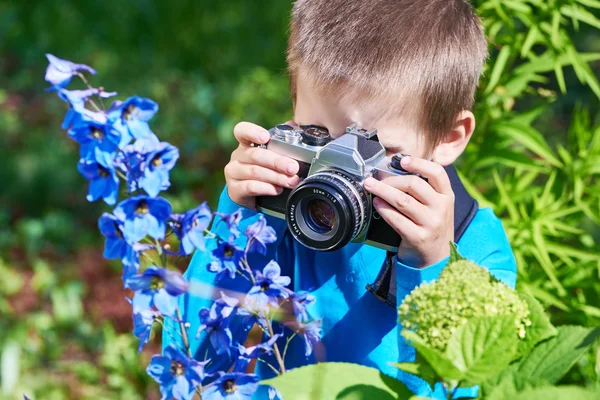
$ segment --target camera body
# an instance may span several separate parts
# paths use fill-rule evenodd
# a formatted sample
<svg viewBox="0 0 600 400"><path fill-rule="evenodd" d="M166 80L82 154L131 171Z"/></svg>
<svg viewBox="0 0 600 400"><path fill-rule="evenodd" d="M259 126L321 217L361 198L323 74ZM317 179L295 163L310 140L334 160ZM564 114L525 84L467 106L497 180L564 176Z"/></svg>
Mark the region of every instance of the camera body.
<svg viewBox="0 0 600 400"><path fill-rule="evenodd" d="M303 180L293 189L285 189L279 196L261 196L256 199L257 208L264 213L285 219L294 238L306 247L321 251L330 251L338 249L350 242L362 242L390 251L396 251L401 241L400 235L373 209L372 196L364 187L364 180L371 176L380 180L389 176L413 174L402 169L400 162L404 154L387 157L385 148L376 139L377 131L363 129L354 124L346 128L345 133L333 141L326 128L313 125L305 125L298 127L282 124L270 129L271 140L266 144L261 146L281 155L297 160L300 166L298 176Z"/></svg>

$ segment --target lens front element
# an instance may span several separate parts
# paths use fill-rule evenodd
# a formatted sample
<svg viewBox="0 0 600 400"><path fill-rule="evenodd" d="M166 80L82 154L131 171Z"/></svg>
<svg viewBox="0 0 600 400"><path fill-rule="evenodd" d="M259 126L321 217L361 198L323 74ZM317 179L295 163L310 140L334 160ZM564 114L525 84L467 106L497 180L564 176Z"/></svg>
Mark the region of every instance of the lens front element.
<svg viewBox="0 0 600 400"><path fill-rule="evenodd" d="M308 200L306 216L305 217L310 228L318 233L325 233L334 229L337 219L335 210L333 206L330 202L320 199Z"/></svg>

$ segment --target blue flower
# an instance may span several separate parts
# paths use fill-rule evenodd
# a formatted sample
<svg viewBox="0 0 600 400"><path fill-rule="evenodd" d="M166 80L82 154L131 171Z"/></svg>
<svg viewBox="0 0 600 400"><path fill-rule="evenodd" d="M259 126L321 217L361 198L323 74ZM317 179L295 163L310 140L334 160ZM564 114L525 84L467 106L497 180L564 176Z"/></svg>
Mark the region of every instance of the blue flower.
<svg viewBox="0 0 600 400"><path fill-rule="evenodd" d="M86 71L95 76L96 72L93 68L83 64L78 64L65 60L61 59L50 54L45 54L50 64L48 65L45 76L45 80L54 86L48 90L56 90L65 86L68 85L74 75L79 71Z"/></svg>
<svg viewBox="0 0 600 400"><path fill-rule="evenodd" d="M138 354L142 351L143 347L149 340L152 329L153 323L158 320L161 315L157 310L150 308L137 313L133 313L134 335L141 340L138 347ZM132 301L129 297L124 298L132 305Z"/></svg>
<svg viewBox="0 0 600 400"><path fill-rule="evenodd" d="M236 372L244 372L247 368L251 359L257 358L263 355L272 353L274 343L283 335L279 334L275 334L266 342L247 348L240 344L237 345L237 349L239 354L238 358L236 361L233 371Z"/></svg>
<svg viewBox="0 0 600 400"><path fill-rule="evenodd" d="M246 247L246 252L249 253L257 252L263 255L266 255L267 246L265 245L275 242L277 238L275 230L271 227L267 225L267 221L262 214L257 221L246 228L245 233L248 239Z"/></svg>
<svg viewBox="0 0 600 400"><path fill-rule="evenodd" d="M178 400L191 400L194 396L197 386L200 385L205 376L204 367L207 362L199 362L186 356L185 354L177 349L172 344L164 350L164 356L158 355L153 356L150 363L146 369L147 373L159 383L162 396L162 400L165 400L174 398Z"/></svg>
<svg viewBox="0 0 600 400"><path fill-rule="evenodd" d="M123 265L123 270L122 279L124 283L124 289L128 288L127 280L134 275L138 274L139 270L140 262L140 254L145 251L152 249L154 249L154 246L149 244L135 243L132 245L128 246L125 256L121 258Z"/></svg>
<svg viewBox="0 0 600 400"><path fill-rule="evenodd" d="M320 341L321 333L321 319L320 319L307 323L290 321L284 322L284 325L288 327L298 334L304 338L305 342L305 356L308 357L312 353L314 344L318 343Z"/></svg>
<svg viewBox="0 0 600 400"><path fill-rule="evenodd" d="M288 300L291 301L293 309L293 313L299 322L304 322L308 320L308 313L305 307L315 302L316 298L312 295L307 292L303 292L295 293L290 291Z"/></svg>
<svg viewBox="0 0 600 400"><path fill-rule="evenodd" d="M268 391L269 399L270 400L282 400L283 398L281 394L277 389L273 387L269 387Z"/></svg>
<svg viewBox="0 0 600 400"><path fill-rule="evenodd" d="M284 299L289 296L289 292L285 287L289 285L292 280L286 276L280 276L281 270L277 262L273 260L263 268L263 272L255 271L256 275L255 285L249 291L245 299L244 306L254 312L266 310L269 305L275 308L279 307L280 299Z"/></svg>
<svg viewBox="0 0 600 400"><path fill-rule="evenodd" d="M78 170L84 178L90 181L87 200L91 202L95 201L101 198L109 205L115 204L118 196L119 182L115 169L112 164L112 156L107 153L98 153L96 161L81 159L78 164Z"/></svg>
<svg viewBox="0 0 600 400"><path fill-rule="evenodd" d="M116 130L123 134L129 135L137 139L144 138L149 138L154 136L149 127L148 122L158 110L158 104L150 99L142 98L137 96L133 96L121 103L118 103L108 111L108 115L109 121L111 121Z"/></svg>
<svg viewBox="0 0 600 400"><path fill-rule="evenodd" d="M232 341L232 335L229 326L231 320L235 314L234 312L238 304L238 299L227 296L221 292L221 299L215 301L210 310L205 308L201 309L199 313L200 325L196 335L196 340L204 330L208 336L213 347L218 354L229 354Z"/></svg>
<svg viewBox="0 0 600 400"><path fill-rule="evenodd" d="M179 157L179 152L177 148L166 142L161 142L151 151L144 155L144 159L143 174L139 181L140 187L144 189L149 196L156 197L160 191L165 190L170 186L169 175L169 171L174 167L176 162Z"/></svg>
<svg viewBox="0 0 600 400"><path fill-rule="evenodd" d="M220 371L216 373L219 378L204 389L202 395L203 400L250 400L252 395L256 390L258 386L259 377L253 374L233 373L225 373Z"/></svg>
<svg viewBox="0 0 600 400"><path fill-rule="evenodd" d="M61 128L67 129L85 120L90 120L95 121L106 122L106 117L103 113L91 111L85 107L85 103L88 98L94 95L104 98L108 98L117 94L116 92L106 92L99 89L91 88L93 89L79 90L74 90L70 91L65 89L59 89L57 93L61 99L69 103L70 107L65 116Z"/></svg>
<svg viewBox="0 0 600 400"><path fill-rule="evenodd" d="M212 215L206 201L194 209L187 211L182 215L180 214L172 216L173 221L172 226L181 244L181 252L186 255L190 254L197 248L204 252L205 248L204 237L204 232L208 227L212 219Z"/></svg>
<svg viewBox="0 0 600 400"><path fill-rule="evenodd" d="M188 284L182 276L177 272L154 266L150 266L141 274L134 275L127 279L126 284L135 292L133 300L133 309L134 313L138 313L151 307L154 306L163 314L169 316L173 315L177 306L177 297L187 291Z"/></svg>
<svg viewBox="0 0 600 400"><path fill-rule="evenodd" d="M130 247L124 239L122 229L122 222L114 216L108 213L103 213L98 222L98 225L101 232L106 238L104 252L103 256L108 259L124 258L127 256L129 247Z"/></svg>
<svg viewBox="0 0 600 400"><path fill-rule="evenodd" d="M221 218L218 223L225 222L231 234L230 241L236 239L240 234L238 226L242 218L242 210L241 208L234 212L230 214L226 214L219 212L214 213Z"/></svg>
<svg viewBox="0 0 600 400"><path fill-rule="evenodd" d="M166 227L165 221L169 218L172 209L170 203L162 198L150 198L146 196L135 196L119 203L113 212L115 216L124 222L124 226L123 231L126 241L130 243L138 242L147 235L160 240L164 238Z"/></svg>
<svg viewBox="0 0 600 400"><path fill-rule="evenodd" d="M231 242L221 241L217 248L212 251L212 255L214 259L207 267L210 272L217 272L217 279L220 279L228 274L231 279L234 279L237 269L244 254L244 251Z"/></svg>
<svg viewBox="0 0 600 400"><path fill-rule="evenodd" d="M118 147L121 139L120 135L102 120L102 115L93 120L85 119L80 119L68 132L68 136L72 139L81 144L80 149L80 157L89 160L96 160L99 154L105 153L112 156L116 153Z"/></svg>

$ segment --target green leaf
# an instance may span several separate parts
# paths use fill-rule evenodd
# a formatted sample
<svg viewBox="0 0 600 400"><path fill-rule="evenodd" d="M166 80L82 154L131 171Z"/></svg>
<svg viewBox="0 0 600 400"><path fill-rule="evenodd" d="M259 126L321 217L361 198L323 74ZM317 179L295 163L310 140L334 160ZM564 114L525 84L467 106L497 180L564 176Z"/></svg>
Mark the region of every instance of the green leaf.
<svg viewBox="0 0 600 400"><path fill-rule="evenodd" d="M518 352L521 356L525 356L538 343L549 338L557 335L558 331L551 323L542 306L535 298L523 293L518 293L519 297L523 300L527 302L530 313L529 318L532 324L526 328L526 334L524 339L518 341Z"/></svg>
<svg viewBox="0 0 600 400"><path fill-rule="evenodd" d="M551 384L555 384L586 352L600 334L600 328L593 329L576 326L560 326L558 329L558 334L552 338L539 344L525 357L520 362L518 368L518 373L526 377L530 380L545 379Z"/></svg>
<svg viewBox="0 0 600 400"><path fill-rule="evenodd" d="M495 126L495 130L499 133L511 138L521 144L529 150L540 157L545 161L553 166L562 167L562 164L551 149L543 135L538 131L530 126L513 122L506 121Z"/></svg>
<svg viewBox="0 0 600 400"><path fill-rule="evenodd" d="M453 242L450 242L450 254L449 263L452 263L461 260L465 260L465 258L460 255L456 246Z"/></svg>
<svg viewBox="0 0 600 400"><path fill-rule="evenodd" d="M432 347L428 344L416 333L408 330L403 330L402 334L416 350L431 366L439 376L446 380L459 380L463 378L463 374L448 356L437 349Z"/></svg>
<svg viewBox="0 0 600 400"><path fill-rule="evenodd" d="M518 340L515 329L513 316L484 317L471 319L465 324L456 329L449 340L446 351L446 355L463 374L463 379L470 384L480 384L501 372L515 358Z"/></svg>
<svg viewBox="0 0 600 400"><path fill-rule="evenodd" d="M560 8L560 12L564 15L573 18L600 29L600 19L599 19L587 10L580 8L566 5Z"/></svg>
<svg viewBox="0 0 600 400"><path fill-rule="evenodd" d="M427 361L423 359L420 363L418 360L414 363L391 363L389 364L403 371L420 377L430 384L433 387L435 383L439 380L437 375L435 371Z"/></svg>
<svg viewBox="0 0 600 400"><path fill-rule="evenodd" d="M555 64L554 70L561 93L565 94L567 90L564 76L562 68L559 64Z"/></svg>
<svg viewBox="0 0 600 400"><path fill-rule="evenodd" d="M284 374L271 379L261 381L261 384L272 386L279 390L285 400L306 399L342 399L346 400L373 399L391 400L395 399L402 400L408 399L413 395L403 383L382 373L377 369L349 363L325 362L293 369Z"/></svg>
<svg viewBox="0 0 600 400"><path fill-rule="evenodd" d="M491 93L499 82L503 71L507 63L511 53L511 46L505 44L500 51L497 57L492 71L490 77L486 90L485 89L485 94Z"/></svg>
<svg viewBox="0 0 600 400"><path fill-rule="evenodd" d="M582 388L574 386L553 387L549 386L547 387L543 387L524 390L524 391L510 398L514 400L563 400L567 399L580 400L597 400L600 396L600 392L592 392Z"/></svg>

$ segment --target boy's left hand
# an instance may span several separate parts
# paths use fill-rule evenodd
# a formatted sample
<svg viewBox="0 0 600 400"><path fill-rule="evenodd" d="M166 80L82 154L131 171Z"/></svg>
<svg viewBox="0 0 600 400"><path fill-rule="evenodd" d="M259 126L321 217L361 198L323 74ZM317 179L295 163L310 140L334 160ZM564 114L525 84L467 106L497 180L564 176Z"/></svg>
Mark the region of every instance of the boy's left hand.
<svg viewBox="0 0 600 400"><path fill-rule="evenodd" d="M449 256L450 249L449 242L454 241L454 194L448 177L443 167L433 162L418 158L406 157L401 160L402 167L407 171L416 173L428 179L428 182L415 175L406 175L389 177L379 181L373 178L368 178L365 182L365 188L377 197L373 201L374 207L384 220L403 238L398 250L398 259L409 266L420 268L434 264Z"/></svg>

